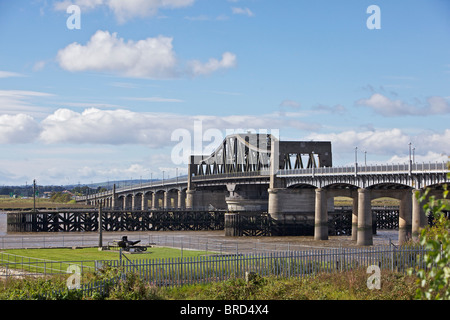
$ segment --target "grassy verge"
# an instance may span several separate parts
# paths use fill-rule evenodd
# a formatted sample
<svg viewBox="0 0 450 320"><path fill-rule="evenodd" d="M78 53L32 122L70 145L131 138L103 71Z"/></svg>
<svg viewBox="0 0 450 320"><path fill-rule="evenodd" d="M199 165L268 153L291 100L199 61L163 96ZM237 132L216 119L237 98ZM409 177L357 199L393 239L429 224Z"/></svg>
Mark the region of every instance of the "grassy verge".
<svg viewBox="0 0 450 320"><path fill-rule="evenodd" d="M252 281L246 282L242 279L231 279L226 281L204 285L194 285L183 287L161 288L156 291L158 298L164 299L189 300L193 299L232 300L410 300L414 298L417 286L414 277L387 271L383 271L381 275L381 289L368 289L367 284L368 275L364 269L335 273L322 273L309 277L290 279L283 279L272 277L263 278L259 277Z"/></svg>
<svg viewBox="0 0 450 320"><path fill-rule="evenodd" d="M32 209L34 204L32 198L25 199L15 198L0 198L0 210L19 210ZM72 203L65 203L53 202L48 199L37 198L35 203L36 207L40 209L42 208L46 209L65 208L90 208L93 206L87 206L82 204Z"/></svg>
<svg viewBox="0 0 450 320"><path fill-rule="evenodd" d="M76 291L67 292L49 298L53 299L114 300L410 300L414 299L417 286L414 277L386 271L381 273L381 288L369 290L367 286L367 274L363 269L337 273L323 273L312 276L301 278L288 279L272 277L257 277L248 282L241 279L232 279L221 282L173 287L153 287L133 274L127 274L126 278L110 288L107 293L101 296L95 293L88 296ZM42 293L49 292L53 290L64 290L65 278L56 277L47 279L23 279L12 281L0 282L0 299L39 299ZM90 279L91 281L100 279L106 275L97 274Z"/></svg>

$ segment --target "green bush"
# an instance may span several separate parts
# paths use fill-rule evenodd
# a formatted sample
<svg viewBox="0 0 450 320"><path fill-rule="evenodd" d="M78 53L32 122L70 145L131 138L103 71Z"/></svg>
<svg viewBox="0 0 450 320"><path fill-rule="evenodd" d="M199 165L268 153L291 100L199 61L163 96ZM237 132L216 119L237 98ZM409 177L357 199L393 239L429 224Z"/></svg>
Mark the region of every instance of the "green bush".
<svg viewBox="0 0 450 320"><path fill-rule="evenodd" d="M434 224L423 229L419 238L420 244L430 251L424 257L426 267L415 271L411 269L410 274L414 273L417 275L419 287L416 294L416 299L437 300L450 300L450 236L449 232L450 228L450 220L445 216L444 211L449 209L449 205L445 200L448 195L448 191L445 185L443 195L444 200L440 199L437 200L434 196L430 196L428 202L424 204L424 209L427 215L431 215L434 219ZM419 201L423 203L429 193L428 189L423 196L417 195ZM450 174L447 175L450 179Z"/></svg>

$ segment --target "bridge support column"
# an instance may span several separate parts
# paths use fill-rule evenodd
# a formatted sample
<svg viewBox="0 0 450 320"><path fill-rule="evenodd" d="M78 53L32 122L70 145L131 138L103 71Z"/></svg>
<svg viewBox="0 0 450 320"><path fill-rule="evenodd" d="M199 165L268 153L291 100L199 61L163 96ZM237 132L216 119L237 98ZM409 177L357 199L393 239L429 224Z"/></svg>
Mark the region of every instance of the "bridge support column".
<svg viewBox="0 0 450 320"><path fill-rule="evenodd" d="M116 209L118 206L118 197L116 193L116 186L114 183L113 188L113 193L111 199L111 207L112 209Z"/></svg>
<svg viewBox="0 0 450 320"><path fill-rule="evenodd" d="M293 236L308 235L314 235L315 215L315 202L314 189L310 188L298 189L270 188L268 190L268 212L273 220L274 223L272 235L289 235ZM324 195L324 201L327 201L327 197Z"/></svg>
<svg viewBox="0 0 450 320"><path fill-rule="evenodd" d="M371 192L369 189L361 188L358 191L358 226L357 241L357 245L364 246L368 246L373 245L372 215L371 204Z"/></svg>
<svg viewBox="0 0 450 320"><path fill-rule="evenodd" d="M155 210L159 210L160 208L160 206L159 201L161 197L161 193L159 192L154 192L152 195L152 209Z"/></svg>
<svg viewBox="0 0 450 320"><path fill-rule="evenodd" d="M134 210L139 210L141 209L142 199L143 198L140 194L136 194L132 196L132 200L131 209Z"/></svg>
<svg viewBox="0 0 450 320"><path fill-rule="evenodd" d="M169 191L165 191L163 194L163 209L166 210L169 208L170 208L170 198Z"/></svg>
<svg viewBox="0 0 450 320"><path fill-rule="evenodd" d="M357 241L358 227L358 196L352 198L352 223L351 238L353 241Z"/></svg>
<svg viewBox="0 0 450 320"><path fill-rule="evenodd" d="M178 202L177 200L178 205L178 209L182 209L181 210L185 209L186 205L186 194L185 190L178 190Z"/></svg>
<svg viewBox="0 0 450 320"><path fill-rule="evenodd" d="M177 209L178 207L178 194L177 190L168 190L165 194L165 208L168 209Z"/></svg>
<svg viewBox="0 0 450 320"><path fill-rule="evenodd" d="M194 207L194 202L195 190L187 190L186 193L186 209L193 209Z"/></svg>
<svg viewBox="0 0 450 320"><path fill-rule="evenodd" d="M145 193L142 195L141 210L148 210L148 195L149 194Z"/></svg>
<svg viewBox="0 0 450 320"><path fill-rule="evenodd" d="M416 197L415 193L418 192L421 197L423 190L413 189L412 192L412 235L413 239L417 240L420 234L422 228L424 228L427 224L427 218L423 209L423 204L419 203L418 199Z"/></svg>
<svg viewBox="0 0 450 320"><path fill-rule="evenodd" d="M133 202L133 198L135 198L131 195L127 195L125 198L124 206L124 210L127 210L132 209Z"/></svg>
<svg viewBox="0 0 450 320"><path fill-rule="evenodd" d="M400 203L399 214L399 228L398 241L399 245L403 244L408 241L411 237L412 229L412 193L408 190L403 192Z"/></svg>
<svg viewBox="0 0 450 320"><path fill-rule="evenodd" d="M327 190L320 188L315 189L315 229L314 236L315 240L328 240L328 221L327 198Z"/></svg>

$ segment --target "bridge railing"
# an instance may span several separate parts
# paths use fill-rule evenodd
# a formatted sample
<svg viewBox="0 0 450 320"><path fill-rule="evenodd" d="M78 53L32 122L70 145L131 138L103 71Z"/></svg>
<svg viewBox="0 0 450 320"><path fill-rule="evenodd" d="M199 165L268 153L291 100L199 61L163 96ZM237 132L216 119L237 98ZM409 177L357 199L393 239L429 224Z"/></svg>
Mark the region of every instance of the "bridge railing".
<svg viewBox="0 0 450 320"><path fill-rule="evenodd" d="M185 176L178 177L167 179L155 181L144 183L139 183L130 185L123 187L116 188L116 192L134 191L141 188L148 188L165 186L167 185L182 184L187 182L187 177ZM76 200L80 200L100 198L113 195L113 190L108 190L106 191L97 193L85 196L79 196L75 197Z"/></svg>
<svg viewBox="0 0 450 320"><path fill-rule="evenodd" d="M117 187L116 192L122 192L134 190L141 188L148 188L165 186L167 185L182 184L187 182L187 176L181 176L183 177L178 177L167 179L149 182L145 183L141 183L123 187L122 188L118 188Z"/></svg>
<svg viewBox="0 0 450 320"><path fill-rule="evenodd" d="M280 177L292 175L303 176L326 175L337 175L372 174L393 174L397 173L402 174L411 172L412 174L431 173L448 173L449 170L446 162L437 162L433 163L394 164L368 165L363 165L343 167L324 167L297 169L288 169L278 170L276 175ZM218 174L197 175L192 177L192 181L204 181L221 179L266 177L270 175L270 170L259 170L261 171L243 172L238 172ZM187 183L187 176L174 178L137 184L132 185L116 189L116 192L134 191L140 189L173 185ZM77 200L100 198L112 195L112 190L81 197L76 197Z"/></svg>
<svg viewBox="0 0 450 320"><path fill-rule="evenodd" d="M258 170L260 171L242 172L223 173L217 174L210 174L193 176L191 181L200 181L221 179L234 178L243 178L260 177L264 177L269 176L269 170Z"/></svg>
<svg viewBox="0 0 450 320"><path fill-rule="evenodd" d="M352 174L381 174L404 173L445 173L449 172L446 161L441 163L437 162L435 163L414 163L410 166L409 164L391 164L355 166L343 167L324 167L300 169L287 169L277 171L277 177L282 177L288 175L302 175L306 176L319 175Z"/></svg>

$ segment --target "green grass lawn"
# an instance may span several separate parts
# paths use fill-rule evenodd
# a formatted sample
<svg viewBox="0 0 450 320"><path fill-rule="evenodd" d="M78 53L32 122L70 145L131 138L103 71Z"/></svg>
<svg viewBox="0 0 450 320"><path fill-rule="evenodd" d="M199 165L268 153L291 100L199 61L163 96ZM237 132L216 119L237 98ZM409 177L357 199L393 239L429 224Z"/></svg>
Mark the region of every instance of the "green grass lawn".
<svg viewBox="0 0 450 320"><path fill-rule="evenodd" d="M67 248L47 248L45 249L10 249L0 250L0 251L22 257L44 259L54 261L76 261L99 260L119 260L119 251L111 250L107 250L99 251L98 248L79 248L75 249ZM131 260L144 259L162 259L182 257L194 257L211 253L211 252L187 250L183 250L164 247L150 247L144 253L126 254L126 257ZM0 252L0 262L5 262L6 257L2 257Z"/></svg>

